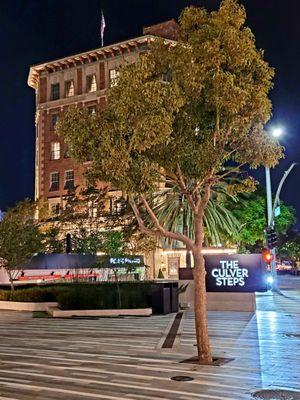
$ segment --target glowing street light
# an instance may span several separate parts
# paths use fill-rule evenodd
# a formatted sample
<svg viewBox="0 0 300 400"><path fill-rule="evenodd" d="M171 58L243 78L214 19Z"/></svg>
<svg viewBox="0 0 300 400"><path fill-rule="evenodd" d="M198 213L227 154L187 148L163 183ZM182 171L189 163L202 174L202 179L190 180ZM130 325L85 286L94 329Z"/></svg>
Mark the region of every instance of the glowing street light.
<svg viewBox="0 0 300 400"><path fill-rule="evenodd" d="M276 126L278 127L273 127L270 132L273 137L277 138L281 137L284 133L284 128L281 126Z"/></svg>

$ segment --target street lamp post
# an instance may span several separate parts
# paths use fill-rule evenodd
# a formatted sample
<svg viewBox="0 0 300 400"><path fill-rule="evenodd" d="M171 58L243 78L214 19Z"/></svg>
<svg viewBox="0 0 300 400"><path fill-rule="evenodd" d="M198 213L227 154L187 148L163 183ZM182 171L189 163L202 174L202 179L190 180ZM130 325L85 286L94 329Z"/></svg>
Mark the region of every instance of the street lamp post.
<svg viewBox="0 0 300 400"><path fill-rule="evenodd" d="M272 193L271 178L270 169L269 167L265 167L266 188L267 206L267 218L268 228L270 229L274 228L274 215L272 197ZM276 261L276 250L274 247L271 251L273 258L271 262L271 272L273 279L273 288L277 288L277 284ZM283 134L283 128L281 127L276 127L272 129L271 133L273 137L278 138Z"/></svg>
<svg viewBox="0 0 300 400"><path fill-rule="evenodd" d="M268 228L270 229L274 228L275 209L279 204L279 199L282 187L285 181L289 174L292 170L298 163L292 163L288 170L286 170L278 186L274 202L274 205L272 199L272 192L270 171L270 167L265 167L266 188L267 204L267 216ZM273 257L271 264L271 271L273 279L273 288L277 289L277 284L276 261L276 249L274 248L270 250ZM279 127L272 129L271 133L273 137L278 138L283 134L283 128Z"/></svg>
<svg viewBox="0 0 300 400"><path fill-rule="evenodd" d="M267 206L267 218L268 228L274 228L273 206L272 197L272 191L271 182L270 169L269 167L265 167L266 186ZM276 262L276 252L275 248L274 248L270 250L273 256L272 259L270 266L271 264L271 272L273 279L273 287L276 288L277 286Z"/></svg>

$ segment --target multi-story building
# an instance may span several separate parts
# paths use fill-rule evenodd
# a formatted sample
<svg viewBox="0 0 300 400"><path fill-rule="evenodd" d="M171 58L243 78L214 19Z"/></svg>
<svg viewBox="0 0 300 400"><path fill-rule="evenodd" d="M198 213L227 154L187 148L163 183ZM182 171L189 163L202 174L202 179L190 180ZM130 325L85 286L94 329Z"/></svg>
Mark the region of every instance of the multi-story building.
<svg viewBox="0 0 300 400"><path fill-rule="evenodd" d="M48 201L50 210L54 213L58 213L63 206L64 198L69 190L76 186L85 187L84 173L86 166L79 164L69 156L67 147L62 138L57 136L55 129L55 125L70 105L85 107L92 113L105 104L108 87L115 85L119 67L126 62L135 62L141 53L147 51L149 44L159 36L171 43L175 40L178 25L174 19L163 23L144 28L142 36L107 46L32 66L29 73L28 84L35 90L36 98L36 119L35 192L35 198L43 198ZM185 263L184 249L180 252L168 248L163 256L162 250L153 253L147 263L156 269L154 273L157 277L157 269L162 268L165 276L177 277L177 271L179 266Z"/></svg>
<svg viewBox="0 0 300 400"><path fill-rule="evenodd" d="M35 185L35 198L43 197L48 200L50 209L55 213L63 206L63 199L69 189L75 186L85 186L84 175L85 166L77 163L69 157L67 147L62 138L58 137L55 132L55 124L71 104L86 107L91 113L105 104L107 89L116 84L119 66L126 62L135 62L141 52L146 52L150 42L158 36L162 36L168 40L173 40L177 26L175 19L167 22L150 27L144 28L142 36L122 42L60 59L36 65L31 67L28 79L29 86L36 90L36 140Z"/></svg>

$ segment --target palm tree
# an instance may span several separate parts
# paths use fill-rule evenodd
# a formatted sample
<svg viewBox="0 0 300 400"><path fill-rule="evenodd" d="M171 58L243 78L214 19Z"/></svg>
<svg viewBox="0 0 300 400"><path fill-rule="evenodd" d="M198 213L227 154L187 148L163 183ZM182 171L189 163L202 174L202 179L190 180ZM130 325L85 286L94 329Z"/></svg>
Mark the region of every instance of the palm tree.
<svg viewBox="0 0 300 400"><path fill-rule="evenodd" d="M235 217L231 211L237 201L236 196L229 194L227 190L227 184L223 183L216 187L212 195L205 212L204 223L206 233L205 236L205 246L219 246L222 242L230 240L237 233L239 222ZM159 190L152 199L153 208L159 219L167 230L182 232L192 239L194 239L193 234L194 231L193 226L194 223L193 214L185 197L180 191L177 186L172 184L171 182L167 182L164 188ZM190 266L190 255L188 251L186 256L187 266ZM173 244L169 239L166 243Z"/></svg>

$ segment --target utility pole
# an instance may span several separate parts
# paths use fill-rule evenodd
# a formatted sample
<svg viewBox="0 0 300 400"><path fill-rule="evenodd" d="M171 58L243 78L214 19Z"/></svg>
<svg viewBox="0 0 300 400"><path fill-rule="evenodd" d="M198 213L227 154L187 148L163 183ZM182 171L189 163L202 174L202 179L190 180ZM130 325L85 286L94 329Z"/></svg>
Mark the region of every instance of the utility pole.
<svg viewBox="0 0 300 400"><path fill-rule="evenodd" d="M267 206L267 215L268 229L274 229L274 223L275 211L276 207L280 204L280 194L284 183L288 176L295 166L300 163L292 163L288 170L286 170L278 186L278 187L273 205L272 196L271 180L270 171L270 167L265 167L266 186ZM273 260L271 262L271 272L273 279L273 288L277 289L277 283L276 260L276 251L275 247L269 250L273 256Z"/></svg>
<svg viewBox="0 0 300 400"><path fill-rule="evenodd" d="M274 228L273 204L272 199L272 193L271 180L270 169L269 167L265 167L266 186L267 206L267 216L268 228L270 229ZM270 264L271 266L271 272L273 279L273 288L276 289L277 287L277 283L276 262L276 248L271 248L270 251L273 257L273 259Z"/></svg>

